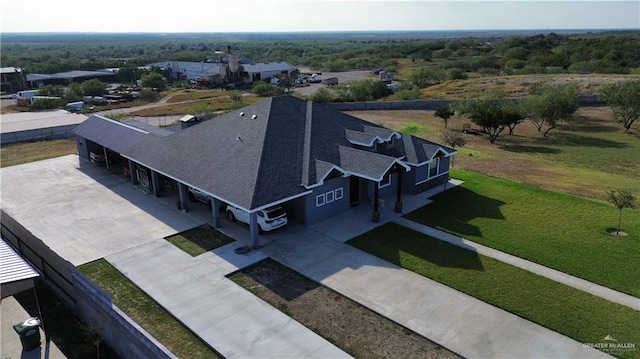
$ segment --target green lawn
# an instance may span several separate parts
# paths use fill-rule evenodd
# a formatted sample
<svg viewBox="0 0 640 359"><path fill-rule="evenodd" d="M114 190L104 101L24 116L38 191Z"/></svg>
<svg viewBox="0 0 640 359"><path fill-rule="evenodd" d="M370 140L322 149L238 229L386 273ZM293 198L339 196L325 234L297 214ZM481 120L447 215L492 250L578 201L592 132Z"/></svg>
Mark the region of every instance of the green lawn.
<svg viewBox="0 0 640 359"><path fill-rule="evenodd" d="M205 224L166 238L165 239L192 256L196 256L227 244L234 242L235 241L207 224Z"/></svg>
<svg viewBox="0 0 640 359"><path fill-rule="evenodd" d="M219 358L218 354L211 349L163 308L105 260L101 259L78 267L79 270L110 295L113 303L172 352L180 358Z"/></svg>
<svg viewBox="0 0 640 359"><path fill-rule="evenodd" d="M454 170L451 176L466 181L460 186L433 197L434 202L406 215L410 219L497 249L635 296L640 296L640 211L624 209L622 228L629 236L610 236L606 230L617 225L618 209L606 203L549 191L526 185L470 172Z"/></svg>
<svg viewBox="0 0 640 359"><path fill-rule="evenodd" d="M619 304L614 303L499 261L424 235L393 223L388 223L349 241L347 243L409 270L430 278L529 320L575 339L580 342L600 343L606 335L610 335L620 343L635 343L640 346L640 312ZM631 352L611 353L624 358L636 358L640 353L637 349Z"/></svg>

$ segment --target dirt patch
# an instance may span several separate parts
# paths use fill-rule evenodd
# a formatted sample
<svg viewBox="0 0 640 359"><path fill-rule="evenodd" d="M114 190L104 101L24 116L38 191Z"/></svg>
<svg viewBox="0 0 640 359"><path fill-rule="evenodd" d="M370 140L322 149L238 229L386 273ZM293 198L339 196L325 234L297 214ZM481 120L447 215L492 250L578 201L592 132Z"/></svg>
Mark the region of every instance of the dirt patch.
<svg viewBox="0 0 640 359"><path fill-rule="evenodd" d="M357 358L461 358L456 354L394 322L387 319L341 295L272 260L268 259L231 276L230 279L242 286L351 355Z"/></svg>
<svg viewBox="0 0 640 359"><path fill-rule="evenodd" d="M627 233L623 231L619 231L615 228L608 228L607 231L608 234L614 236L628 236L628 233Z"/></svg>

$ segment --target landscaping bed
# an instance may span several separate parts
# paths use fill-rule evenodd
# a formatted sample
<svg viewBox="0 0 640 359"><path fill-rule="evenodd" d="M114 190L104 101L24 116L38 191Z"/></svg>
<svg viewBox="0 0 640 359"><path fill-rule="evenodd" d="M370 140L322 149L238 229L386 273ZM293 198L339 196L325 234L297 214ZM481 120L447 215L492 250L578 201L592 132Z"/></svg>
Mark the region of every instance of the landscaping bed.
<svg viewBox="0 0 640 359"><path fill-rule="evenodd" d="M289 316L326 339L344 351L357 358L460 358L456 354L384 317L270 259L268 259L234 274L229 278Z"/></svg>
<svg viewBox="0 0 640 359"><path fill-rule="evenodd" d="M165 239L185 252L195 257L196 256L230 243L234 242L234 239L224 234L207 224L205 224L186 231L170 236Z"/></svg>

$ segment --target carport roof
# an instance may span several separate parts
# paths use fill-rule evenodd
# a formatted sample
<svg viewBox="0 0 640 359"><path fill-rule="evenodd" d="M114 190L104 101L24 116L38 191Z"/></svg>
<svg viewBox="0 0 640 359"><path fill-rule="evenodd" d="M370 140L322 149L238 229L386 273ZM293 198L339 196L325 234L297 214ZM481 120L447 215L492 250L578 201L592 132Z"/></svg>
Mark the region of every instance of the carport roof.
<svg viewBox="0 0 640 359"><path fill-rule="evenodd" d="M34 278L39 276L39 273L9 246L4 240L0 240L0 284L5 284L17 281Z"/></svg>
<svg viewBox="0 0 640 359"><path fill-rule="evenodd" d="M93 115L73 130L75 134L117 152L122 153L131 146L139 141L150 132L133 126L106 118L99 115Z"/></svg>

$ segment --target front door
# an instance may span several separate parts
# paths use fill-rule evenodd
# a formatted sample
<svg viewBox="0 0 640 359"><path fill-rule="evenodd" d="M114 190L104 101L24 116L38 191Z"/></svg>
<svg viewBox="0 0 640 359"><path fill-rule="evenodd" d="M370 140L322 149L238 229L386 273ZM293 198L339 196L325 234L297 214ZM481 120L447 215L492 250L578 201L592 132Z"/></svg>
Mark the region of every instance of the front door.
<svg viewBox="0 0 640 359"><path fill-rule="evenodd" d="M356 206L359 204L360 198L360 178L359 178L355 176L350 176L350 206Z"/></svg>

